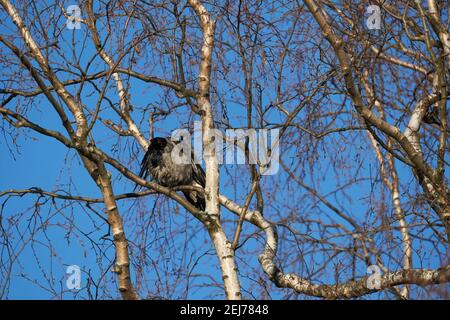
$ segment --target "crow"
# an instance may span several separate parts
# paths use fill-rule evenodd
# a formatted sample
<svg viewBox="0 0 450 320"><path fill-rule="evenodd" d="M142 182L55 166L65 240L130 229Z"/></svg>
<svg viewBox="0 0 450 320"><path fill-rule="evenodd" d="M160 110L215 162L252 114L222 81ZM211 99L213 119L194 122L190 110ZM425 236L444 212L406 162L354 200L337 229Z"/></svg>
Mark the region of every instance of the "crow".
<svg viewBox="0 0 450 320"><path fill-rule="evenodd" d="M427 111L423 118L423 122L432 125L436 125L440 127L442 127L442 123L439 116L439 110L437 107L433 107ZM447 134L450 134L450 129L447 125L446 131L447 129Z"/></svg>
<svg viewBox="0 0 450 320"><path fill-rule="evenodd" d="M442 124L439 117L439 112L438 108L434 107L431 108L431 109L427 111L423 118L423 121L428 124L435 124L439 126L443 125Z"/></svg>
<svg viewBox="0 0 450 320"><path fill-rule="evenodd" d="M170 188L181 186L198 186L205 188L205 173L200 165L194 162L194 158L191 154L190 163L186 164L178 164L173 162L171 154L173 149L177 143L168 138L156 137L151 139L147 150L141 163L140 177L146 180L149 175L160 185ZM192 190L182 191L187 200L199 210L204 211L206 205L204 195Z"/></svg>

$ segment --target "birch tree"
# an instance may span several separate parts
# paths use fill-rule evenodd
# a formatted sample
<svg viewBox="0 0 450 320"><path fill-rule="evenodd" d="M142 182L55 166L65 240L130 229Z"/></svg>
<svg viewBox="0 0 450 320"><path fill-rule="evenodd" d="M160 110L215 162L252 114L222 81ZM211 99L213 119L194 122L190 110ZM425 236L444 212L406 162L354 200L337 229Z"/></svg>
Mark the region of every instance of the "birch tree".
<svg viewBox="0 0 450 320"><path fill-rule="evenodd" d="M18 280L23 278L51 297L65 298L69 290L60 290L52 257L65 254L57 251L58 231L49 231L50 226L64 231L67 242L79 242L95 263L84 269L85 284L78 294L86 298L175 299L199 297L235 299L380 298L448 298L450 219L448 175L448 113L450 62L449 9L443 1L334 1L316 0L294 1L96 1L87 0L72 7L70 1L33 2L1 0L1 86L2 173L0 218L1 258L0 298L13 294ZM138 177L140 161L153 136L170 136L172 130L182 128L194 133L195 121L200 121L206 186L195 190L205 195L206 209L202 212L179 194L192 185L170 189ZM20 149L54 140L66 153L62 177L51 190L14 179L6 170L20 157ZM242 144L224 139L225 149L240 147L245 164L223 163L215 134L235 130L279 130L280 141L271 148L279 148L278 171L268 176L264 164L252 161L251 140ZM30 273L24 263L30 260L28 249L39 267L49 258L51 267ZM89 181L75 182L80 172L86 173Z"/></svg>

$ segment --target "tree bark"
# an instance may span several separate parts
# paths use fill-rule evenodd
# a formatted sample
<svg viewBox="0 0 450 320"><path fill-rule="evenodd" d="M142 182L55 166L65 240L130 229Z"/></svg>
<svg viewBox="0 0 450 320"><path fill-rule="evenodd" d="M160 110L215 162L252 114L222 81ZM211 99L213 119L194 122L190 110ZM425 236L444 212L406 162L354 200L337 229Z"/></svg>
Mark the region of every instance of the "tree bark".
<svg viewBox="0 0 450 320"><path fill-rule="evenodd" d="M189 3L196 13L199 19L203 35L203 41L201 51L201 60L198 80L199 86L197 97L198 106L202 121L202 140L204 148L204 157L206 170L205 196L206 198L206 213L211 219L207 224L207 228L215 248L221 268L224 283L224 287L227 299L241 299L240 285L238 277L237 268L234 257L234 251L231 247L231 243L227 238L220 222L219 185L219 165L215 149L213 112L210 102L210 84L212 60L212 53L214 46L214 36L215 22L211 20L209 13L200 1L193 0L189 0Z"/></svg>

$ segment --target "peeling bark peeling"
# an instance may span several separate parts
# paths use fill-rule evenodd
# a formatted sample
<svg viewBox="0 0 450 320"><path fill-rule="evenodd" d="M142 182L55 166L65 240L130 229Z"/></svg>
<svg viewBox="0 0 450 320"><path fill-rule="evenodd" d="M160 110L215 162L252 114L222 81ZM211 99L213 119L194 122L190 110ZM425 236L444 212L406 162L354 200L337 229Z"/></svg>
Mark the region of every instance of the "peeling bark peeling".
<svg viewBox="0 0 450 320"><path fill-rule="evenodd" d="M211 19L209 14L203 4L199 1L193 0L189 0L190 5L198 16L203 34L203 42L201 50L201 61L198 78L199 84L199 88L197 96L197 100L201 115L202 121L204 154L206 178L205 192L206 198L206 213L210 216L214 223L207 227L216 251L222 271L225 291L227 299L233 300L237 300L241 299L240 285L238 277L237 268L234 258L234 251L221 226L220 221L219 188L219 166L215 148L215 143L213 137L214 122L212 109L209 98L210 94L210 84L212 57L212 53L214 46L214 35L215 23Z"/></svg>

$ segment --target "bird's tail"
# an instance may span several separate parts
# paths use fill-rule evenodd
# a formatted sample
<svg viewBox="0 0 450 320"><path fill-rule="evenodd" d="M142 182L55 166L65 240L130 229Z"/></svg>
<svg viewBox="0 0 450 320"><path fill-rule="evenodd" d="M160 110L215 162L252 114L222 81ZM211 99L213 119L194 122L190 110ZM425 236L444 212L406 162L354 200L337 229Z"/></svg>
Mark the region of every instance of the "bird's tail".
<svg viewBox="0 0 450 320"><path fill-rule="evenodd" d="M206 205L204 196L195 191L187 190L189 191L182 191L186 199L193 205L197 208L202 211L205 211Z"/></svg>

